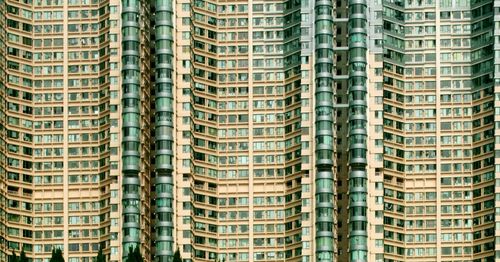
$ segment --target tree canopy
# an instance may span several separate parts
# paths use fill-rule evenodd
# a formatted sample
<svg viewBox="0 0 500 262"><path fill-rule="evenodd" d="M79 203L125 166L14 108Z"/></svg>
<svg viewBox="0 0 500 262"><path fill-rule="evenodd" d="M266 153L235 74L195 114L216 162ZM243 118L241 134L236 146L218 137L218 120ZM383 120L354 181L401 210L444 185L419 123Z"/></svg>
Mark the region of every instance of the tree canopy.
<svg viewBox="0 0 500 262"><path fill-rule="evenodd" d="M182 258L181 258L179 249L177 249L174 254L173 258L173 262L182 262Z"/></svg>
<svg viewBox="0 0 500 262"><path fill-rule="evenodd" d="M139 249L139 245L137 245L134 249L131 245L129 248L129 251L128 256L125 262L143 262L143 258L141 254Z"/></svg>
<svg viewBox="0 0 500 262"><path fill-rule="evenodd" d="M9 259L10 262L28 262L28 259L24 251L24 249L22 249L20 254L20 258L19 256L18 258L14 250L12 253L12 254Z"/></svg>
<svg viewBox="0 0 500 262"><path fill-rule="evenodd" d="M12 255L10 257L9 261L12 262L18 262L19 260L17 257L16 253L14 252L16 251L12 251Z"/></svg>
<svg viewBox="0 0 500 262"><path fill-rule="evenodd" d="M52 250L52 256L49 261L50 262L64 262L63 254L61 250L62 249L57 248Z"/></svg>
<svg viewBox="0 0 500 262"><path fill-rule="evenodd" d="M105 256L103 255L102 246L99 250L99 251L96 258L95 257L94 262L105 262Z"/></svg>
<svg viewBox="0 0 500 262"><path fill-rule="evenodd" d="M24 249L22 249L20 255L19 260L18 258L18 262L28 262L28 259L25 252L24 253Z"/></svg>

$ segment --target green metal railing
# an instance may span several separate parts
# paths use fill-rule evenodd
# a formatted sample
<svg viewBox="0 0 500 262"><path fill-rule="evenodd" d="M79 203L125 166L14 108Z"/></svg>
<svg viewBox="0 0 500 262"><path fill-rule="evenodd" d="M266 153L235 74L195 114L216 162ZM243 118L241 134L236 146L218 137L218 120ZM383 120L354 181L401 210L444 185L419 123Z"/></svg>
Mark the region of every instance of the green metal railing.
<svg viewBox="0 0 500 262"><path fill-rule="evenodd" d="M367 203L366 199L367 193L367 173L366 169L367 161L367 146L366 142L367 136L367 104L366 97L367 93L366 84L367 79L366 70L366 58L367 46L366 39L367 35L366 30L367 19L366 0L349 0L349 78L349 163L350 167L349 180L349 239L350 261L367 261Z"/></svg>
<svg viewBox="0 0 500 262"><path fill-rule="evenodd" d="M173 256L174 249L173 244L174 243L173 234L174 227L173 223L173 205L174 183L172 175L173 169L173 126L173 117L174 111L173 107L174 69L174 31L173 0L156 0L155 11L155 70L156 75L155 90L155 106L156 110L155 117L155 145L156 151L155 160L156 174L157 174L155 183L156 187L156 256L159 262L170 262Z"/></svg>
<svg viewBox="0 0 500 262"><path fill-rule="evenodd" d="M316 130L315 137L316 147L315 151L316 157L315 193L316 213L316 261L333 261L335 256L334 251L334 188L333 159L334 147L333 142L334 110L334 90L333 69L334 65L333 44L333 4L332 0L316 0L315 5L315 96L316 101L315 106L315 112L316 116L315 121Z"/></svg>
<svg viewBox="0 0 500 262"><path fill-rule="evenodd" d="M139 178L140 166L140 59L140 0L122 0L122 6L122 101L122 168L123 178L122 182L123 194L123 210L122 214L123 220L123 236L122 240L123 246L123 254L124 259L128 256L129 247L135 247L140 244L140 182Z"/></svg>

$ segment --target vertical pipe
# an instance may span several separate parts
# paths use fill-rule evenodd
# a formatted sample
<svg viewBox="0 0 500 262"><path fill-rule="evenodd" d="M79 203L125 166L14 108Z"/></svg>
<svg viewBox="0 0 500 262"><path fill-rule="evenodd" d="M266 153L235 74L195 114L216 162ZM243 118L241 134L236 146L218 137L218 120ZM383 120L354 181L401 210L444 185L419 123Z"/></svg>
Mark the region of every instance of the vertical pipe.
<svg viewBox="0 0 500 262"><path fill-rule="evenodd" d="M173 227L173 201L174 183L172 174L173 170L173 130L174 126L173 121L173 116L174 112L173 105L173 77L174 71L173 34L174 30L173 21L173 0L157 0L155 11L155 66L156 70L155 97L155 106L156 110L155 117L155 143L156 153L155 157L156 173L156 230L157 234L156 241L156 255L159 262L170 262L173 256Z"/></svg>
<svg viewBox="0 0 500 262"><path fill-rule="evenodd" d="M367 203L366 199L367 195L367 173L366 169L367 161L366 157L367 151L367 121L366 82L367 78L366 71L366 22L366 0L349 0L349 91L349 163L350 167L349 178L349 239L350 261L367 261Z"/></svg>
<svg viewBox="0 0 500 262"><path fill-rule="evenodd" d="M333 261L335 256L334 251L334 190L333 157L334 148L333 141L334 113L334 91L333 86L334 82L333 77L334 58L333 51L333 4L332 0L319 0L315 2L315 115L315 142L316 146L315 150L316 160L315 192L316 218L315 224L316 230L316 261Z"/></svg>
<svg viewBox="0 0 500 262"><path fill-rule="evenodd" d="M122 181L123 193L123 237L122 241L123 247L123 259L127 257L130 247L134 248L140 244L140 182L139 178L140 166L140 99L140 23L140 0L122 0L122 111L122 167L123 177Z"/></svg>

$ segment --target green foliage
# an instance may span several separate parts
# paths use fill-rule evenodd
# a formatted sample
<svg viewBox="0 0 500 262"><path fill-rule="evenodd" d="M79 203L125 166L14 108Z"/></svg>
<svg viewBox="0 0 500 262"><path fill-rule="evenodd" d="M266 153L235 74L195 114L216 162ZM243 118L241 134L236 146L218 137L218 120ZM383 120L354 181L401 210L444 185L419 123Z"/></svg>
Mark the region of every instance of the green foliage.
<svg viewBox="0 0 500 262"><path fill-rule="evenodd" d="M49 261L50 262L64 262L64 260L62 252L60 249L53 249L52 252L52 256Z"/></svg>
<svg viewBox="0 0 500 262"><path fill-rule="evenodd" d="M12 262L28 262L28 259L25 253L23 248L20 254L20 257L18 258L15 252L16 251L13 251L11 256L9 257L9 261Z"/></svg>
<svg viewBox="0 0 500 262"><path fill-rule="evenodd" d="M9 257L9 261L12 262L17 262L19 261L15 252L16 251L12 251L12 255Z"/></svg>
<svg viewBox="0 0 500 262"><path fill-rule="evenodd" d="M128 256L125 262L142 262L144 261L141 254L139 249L139 245L138 244L135 248L131 247L130 245L129 250Z"/></svg>
<svg viewBox="0 0 500 262"><path fill-rule="evenodd" d="M23 248L20 254L20 256L18 262L28 262L28 259L25 252L24 253L24 249Z"/></svg>
<svg viewBox="0 0 500 262"><path fill-rule="evenodd" d="M182 262L182 258L181 258L179 249L177 249L174 254L173 258L173 262Z"/></svg>
<svg viewBox="0 0 500 262"><path fill-rule="evenodd" d="M94 262L105 262L105 256L103 254L102 248L100 248L96 258L95 257Z"/></svg>

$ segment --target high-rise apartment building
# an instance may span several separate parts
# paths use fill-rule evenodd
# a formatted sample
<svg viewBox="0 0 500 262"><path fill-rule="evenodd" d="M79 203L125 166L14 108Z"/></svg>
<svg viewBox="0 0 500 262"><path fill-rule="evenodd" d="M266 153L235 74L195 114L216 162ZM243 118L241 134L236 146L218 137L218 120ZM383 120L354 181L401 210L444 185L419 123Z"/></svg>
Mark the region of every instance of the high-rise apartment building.
<svg viewBox="0 0 500 262"><path fill-rule="evenodd" d="M61 249L68 262L91 262L101 247L108 261L124 261L130 249L139 246L146 261L171 262L174 251L179 250L184 261L364 261L387 262L411 261L488 262L500 257L499 222L500 199L497 179L500 139L494 128L500 128L500 79L496 72L500 70L500 2L494 0L236 0L232 1L212 0L4 0L0 6L0 68L1 98L0 261L9 261L10 254L24 250L33 262L47 262L53 249Z"/></svg>
<svg viewBox="0 0 500 262"><path fill-rule="evenodd" d="M34 0L12 1L8 0L1 3L1 95L2 99L1 196L1 251L0 261L7 261L14 250L18 255L22 248L34 262L47 261L53 249L62 249L67 261L91 261L101 245L112 261L119 261L122 231L120 184L125 180L121 172L123 162L120 157L122 136L121 128L121 98L125 97L119 84L126 82L121 80L121 33L120 29L122 4L118 1L74 0ZM142 148L143 163L141 171L145 190L141 191L144 200L149 196L149 147ZM148 252L149 226L148 215L142 220L144 251ZM141 121L143 137L149 139L149 117L144 117ZM150 98L150 90L140 89L145 101ZM138 64L143 68L149 68L149 61L141 60ZM149 49L143 49L142 57L148 59ZM141 208L148 210L149 201L143 201ZM148 28L144 28L144 39L150 38ZM140 109L147 115L149 105ZM144 86L148 86L149 78L143 78Z"/></svg>
<svg viewBox="0 0 500 262"><path fill-rule="evenodd" d="M412 1L385 3L381 14L383 19L383 96L382 100L383 108L383 169L384 211L383 215L384 259L392 261L495 261L495 191L495 148L495 114L495 91L495 65L494 44L499 40L494 38L498 7L497 1L479 1L442 0L438 1Z"/></svg>

